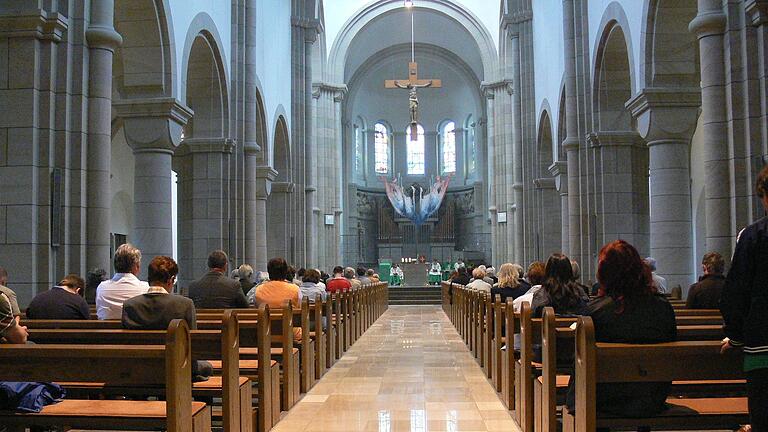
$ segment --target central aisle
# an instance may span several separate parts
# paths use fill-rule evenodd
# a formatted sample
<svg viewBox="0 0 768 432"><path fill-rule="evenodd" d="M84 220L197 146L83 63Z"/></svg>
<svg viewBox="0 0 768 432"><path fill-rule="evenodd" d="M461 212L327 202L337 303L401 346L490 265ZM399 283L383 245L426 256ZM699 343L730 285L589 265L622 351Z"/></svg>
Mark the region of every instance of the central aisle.
<svg viewBox="0 0 768 432"><path fill-rule="evenodd" d="M354 431L389 432L410 431L415 432L438 431L519 431L517 426L448 319L439 306L391 306L388 310L345 355L275 427L273 432L304 431Z"/></svg>

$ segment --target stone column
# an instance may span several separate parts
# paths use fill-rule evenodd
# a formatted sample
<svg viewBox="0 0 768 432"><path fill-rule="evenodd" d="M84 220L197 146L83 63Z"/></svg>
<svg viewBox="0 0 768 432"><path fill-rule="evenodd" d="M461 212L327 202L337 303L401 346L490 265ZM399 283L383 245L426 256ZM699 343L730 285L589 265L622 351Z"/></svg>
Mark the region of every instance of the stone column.
<svg viewBox="0 0 768 432"><path fill-rule="evenodd" d="M503 255L500 250L501 246L497 239L499 235L499 226L497 216L498 211L497 187L496 171L497 155L494 125L494 102L493 93L484 88L484 94L486 98L486 110L487 114L486 129L486 159L488 162L488 209L491 221L491 254L493 263L502 262L501 258Z"/></svg>
<svg viewBox="0 0 768 432"><path fill-rule="evenodd" d="M253 246L254 256L252 260L252 264L256 270L266 271L266 266L269 259L267 248L267 218L266 203L271 191L272 183L277 177L278 173L272 168L268 166L261 166L254 169L254 174L253 207L254 220L248 222L252 226Z"/></svg>
<svg viewBox="0 0 768 432"><path fill-rule="evenodd" d="M727 114L727 104L725 82L724 36L727 20L722 8L722 0L698 0L698 15L690 24L689 29L698 35L700 52L703 124L701 132L706 173L705 182L706 248L710 251L716 251L725 257L731 257L732 241L735 234L734 229L731 225L730 183Z"/></svg>
<svg viewBox="0 0 768 432"><path fill-rule="evenodd" d="M650 192L650 255L657 260L657 271L666 278L670 288L678 284L685 289L695 279L690 188L690 141L695 130L701 98L700 89L645 89L626 104L637 121L638 132L646 140L649 150Z"/></svg>
<svg viewBox="0 0 768 432"><path fill-rule="evenodd" d="M91 2L90 21L85 35L89 47L88 54L89 75L87 168L86 259L86 268L101 268L110 271L110 244L111 195L110 190L111 138L112 68L114 51L122 42L122 37L113 28L114 14L114 0L98 0Z"/></svg>
<svg viewBox="0 0 768 432"><path fill-rule="evenodd" d="M188 171L190 186L191 214L179 215L179 219L186 218L190 223L191 231L189 235L191 239L188 250L179 250L179 256L185 254L190 256L191 268L183 270L189 275L195 275L205 271L207 263L207 257L212 250L225 249L224 242L228 240L228 220L225 205L226 170L228 157L232 154L234 147L233 140L226 138L186 138L184 142L191 163Z"/></svg>
<svg viewBox="0 0 768 432"><path fill-rule="evenodd" d="M552 175L555 181L555 187L559 194L560 198L561 222L561 251L568 251L569 237L568 198L568 182L567 163L562 161L556 161L549 167L549 171Z"/></svg>
<svg viewBox="0 0 768 432"><path fill-rule="evenodd" d="M162 255L172 256L171 175L172 156L181 139L182 128L193 115L192 111L174 98L153 98L151 99L132 99L113 102L113 106L118 116L123 119L126 140L133 150L135 158L134 193L134 229L131 242L141 249L144 257L142 268L142 276L146 276L146 263L155 256Z"/></svg>
<svg viewBox="0 0 768 432"><path fill-rule="evenodd" d="M761 120L762 131L761 129L762 140L761 147L763 154L768 153L768 24L768 0L747 0L746 5L746 11L751 21L752 25L756 27L757 31L757 41L759 57L760 101L762 122Z"/></svg>
<svg viewBox="0 0 768 432"><path fill-rule="evenodd" d="M257 72L256 67L258 42L257 37L257 0L246 0L245 19L244 80L243 88L244 108L244 140L243 144L244 160L243 185L244 196L243 201L244 235L244 262L257 266L266 254L266 239L262 244L258 243L258 229L264 227L265 221L265 212L258 213L257 190L257 167L259 158L263 156L262 147L268 144L258 142L259 138L257 130L259 118L257 99ZM253 267L265 271L266 260L263 267ZM263 248L263 254L259 254L259 248Z"/></svg>
<svg viewBox="0 0 768 432"><path fill-rule="evenodd" d="M578 122L578 98L576 80L576 43L574 31L574 0L563 0L563 20L565 79L565 109L566 137L562 145L566 153L568 179L567 183L568 197L568 221L569 231L568 251L569 255L578 261L580 265L585 266L581 242L580 183L579 179L580 173L579 159L580 145Z"/></svg>
<svg viewBox="0 0 768 432"><path fill-rule="evenodd" d="M508 85L511 98L512 130L513 130L511 147L512 151L512 183L513 193L511 199L514 204L514 213L512 218L514 238L514 262L524 262L523 239L524 210L523 201L523 161L522 138L523 133L521 93L522 76L520 66L520 35L516 33L511 37L512 76L513 84Z"/></svg>

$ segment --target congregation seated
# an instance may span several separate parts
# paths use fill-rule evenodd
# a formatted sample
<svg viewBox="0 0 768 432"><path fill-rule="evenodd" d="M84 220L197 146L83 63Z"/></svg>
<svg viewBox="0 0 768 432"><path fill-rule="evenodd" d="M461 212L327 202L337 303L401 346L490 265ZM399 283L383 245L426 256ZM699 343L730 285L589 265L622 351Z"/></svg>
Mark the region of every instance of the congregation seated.
<svg viewBox="0 0 768 432"><path fill-rule="evenodd" d="M466 286L470 283L470 277L465 266L461 266L456 269L457 274L455 278L451 278L451 283L454 284Z"/></svg>
<svg viewBox="0 0 768 432"><path fill-rule="evenodd" d="M496 285L494 284L498 283L499 279L496 274L496 270L495 267L491 266L486 268L486 277L491 280L491 285Z"/></svg>
<svg viewBox="0 0 768 432"><path fill-rule="evenodd" d="M368 276L366 275L367 271L364 267L358 267L356 270L357 278L359 281L361 285L366 285L371 283L371 282Z"/></svg>
<svg viewBox="0 0 768 432"><path fill-rule="evenodd" d="M303 275L303 280L299 288L300 289L301 297L306 297L313 301L319 296L322 300L326 300L328 295L325 288L320 283L320 272L315 269L307 269Z"/></svg>
<svg viewBox="0 0 768 432"><path fill-rule="evenodd" d="M492 299L495 299L497 295L500 296L501 303L506 303L507 298L511 298L514 299L524 294L528 290L520 284L520 272L522 269L519 265L510 263L505 263L500 266L498 277L498 281L491 290Z"/></svg>
<svg viewBox="0 0 768 432"><path fill-rule="evenodd" d="M73 273L64 277L57 285L33 298L26 310L26 318L31 319L72 320L86 320L90 319L90 312L89 307L86 301L80 294L84 288L85 283L83 279Z"/></svg>
<svg viewBox="0 0 768 432"><path fill-rule="evenodd" d="M329 278L326 283L326 289L328 293L334 293L351 289L352 285L350 281L345 277L345 273L344 269L340 266L336 266L333 270L333 277Z"/></svg>
<svg viewBox="0 0 768 432"><path fill-rule="evenodd" d="M475 268L472 273L473 280L469 282L466 286L470 288L485 292L490 293L492 285L486 281L486 274L485 270L482 265L481 267Z"/></svg>
<svg viewBox="0 0 768 432"><path fill-rule="evenodd" d="M723 274L725 263L723 258L718 252L711 252L704 255L702 262L703 275L696 284L691 285L686 302L686 309L718 309L720 305L720 300L725 284L725 277Z"/></svg>
<svg viewBox="0 0 768 432"><path fill-rule="evenodd" d="M295 308L301 304L302 293L298 286L292 283L289 277L289 267L285 259L281 258L271 258L267 265L270 280L256 287L254 296L255 306L267 305L271 309L280 310L286 300L290 300ZM293 327L295 341L301 341L302 332L301 327Z"/></svg>
<svg viewBox="0 0 768 432"><path fill-rule="evenodd" d="M246 295L256 284L253 280L254 272L253 268L247 264L242 264L238 269L239 282L243 293Z"/></svg>
<svg viewBox="0 0 768 432"><path fill-rule="evenodd" d="M526 273L526 278L521 283L524 287L527 283L529 287L525 294L518 297L513 301L514 311L518 313L523 302L527 302L531 304L535 293L540 289L544 279L545 273L545 264L540 261L534 261L529 266Z"/></svg>
<svg viewBox="0 0 768 432"><path fill-rule="evenodd" d="M655 259L651 257L645 258L645 262L651 270L651 274L654 286L657 292L664 294L666 294L670 292L668 288L666 279L656 273L657 268L656 267L657 263Z"/></svg>
<svg viewBox="0 0 768 432"><path fill-rule="evenodd" d="M369 279L370 283L376 283L380 282L379 276L377 275L373 269L368 269L365 276Z"/></svg>
<svg viewBox="0 0 768 432"><path fill-rule="evenodd" d="M352 288L357 289L362 288L362 281L354 276L357 274L355 269L351 267L344 268L344 276L350 283Z"/></svg>
<svg viewBox="0 0 768 432"><path fill-rule="evenodd" d="M306 273L307 269L302 267L296 272L295 276L292 280L292 282L298 286L301 286L303 282L304 276Z"/></svg>
<svg viewBox="0 0 768 432"><path fill-rule="evenodd" d="M96 312L99 320L120 319L122 315L122 309L124 301L146 292L149 287L147 283L138 279L141 263L141 251L129 243L120 246L115 253L113 261L116 274L111 279L101 282L97 288L96 297Z"/></svg>
<svg viewBox="0 0 768 432"><path fill-rule="evenodd" d="M227 277L228 257L224 251L220 250L214 250L208 257L207 264L209 271L200 278L190 283L188 296L193 300L194 304L197 308L223 309L230 308L247 308L249 305L245 295L242 290L240 282Z"/></svg>
<svg viewBox="0 0 768 432"><path fill-rule="evenodd" d="M107 280L107 274L105 270L100 268L95 268L88 271L86 275L85 282L85 292L84 296L86 301L89 305L95 304L97 288L101 282Z"/></svg>
<svg viewBox="0 0 768 432"><path fill-rule="evenodd" d="M172 294L173 289L179 269L177 263L169 256L156 256L150 263L148 267L148 283L150 287L147 292L127 300L123 306L121 322L123 328L131 330L165 330L173 319L184 319L191 330L197 330L195 307L191 299L178 295ZM212 375L212 368L209 363L195 360L192 364L192 375L198 379Z"/></svg>
<svg viewBox="0 0 768 432"><path fill-rule="evenodd" d="M588 302L588 296L578 284L574 281L571 262L567 256L556 252L550 256L545 266L545 275L541 288L535 292L530 303L533 317L542 317L544 307L552 307L557 315L580 315L583 311Z"/></svg>
<svg viewBox="0 0 768 432"><path fill-rule="evenodd" d="M584 315L591 316L594 323L596 342L604 342L640 344L671 342L676 339L677 330L674 310L667 300L655 291L650 268L645 264L635 248L624 240L618 240L604 246L599 253L597 276L600 286L599 297L588 304ZM646 417L659 414L667 408L665 403L671 388L671 382L620 383L598 384L596 406L601 413L630 417ZM575 392L572 380L568 394L567 405L570 412L574 412Z"/></svg>
<svg viewBox="0 0 768 432"><path fill-rule="evenodd" d="M0 343L23 344L27 342L28 333L26 327L19 324L18 317L13 314L10 298L4 293L0 291Z"/></svg>

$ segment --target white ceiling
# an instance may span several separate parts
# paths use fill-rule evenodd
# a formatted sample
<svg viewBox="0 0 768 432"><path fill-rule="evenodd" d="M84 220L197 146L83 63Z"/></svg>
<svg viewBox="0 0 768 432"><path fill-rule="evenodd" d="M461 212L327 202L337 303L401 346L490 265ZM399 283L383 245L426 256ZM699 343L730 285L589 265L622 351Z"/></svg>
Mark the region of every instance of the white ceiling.
<svg viewBox="0 0 768 432"><path fill-rule="evenodd" d="M472 68L479 81L484 79L483 62L478 45L466 29L450 17L430 11L420 11L415 14L416 40L418 44L434 45L450 51ZM366 26L364 31L359 34L351 44L347 53L344 82L348 82L357 69L373 55L389 47L400 45L406 45L410 43L410 13L404 9L400 9L394 12L381 16ZM407 79L407 58L397 75ZM416 58L417 62L425 53L416 47Z"/></svg>
<svg viewBox="0 0 768 432"><path fill-rule="evenodd" d="M367 4L376 3L369 0L324 0L325 29L326 45L330 48L333 44L338 34L346 22ZM451 2L462 6L475 15L492 36L495 46L498 47L500 11L500 0L443 0L447 3ZM429 27L431 32L440 38L449 36L438 27ZM419 38L417 34L417 42L423 42ZM414 0L417 7L419 0Z"/></svg>

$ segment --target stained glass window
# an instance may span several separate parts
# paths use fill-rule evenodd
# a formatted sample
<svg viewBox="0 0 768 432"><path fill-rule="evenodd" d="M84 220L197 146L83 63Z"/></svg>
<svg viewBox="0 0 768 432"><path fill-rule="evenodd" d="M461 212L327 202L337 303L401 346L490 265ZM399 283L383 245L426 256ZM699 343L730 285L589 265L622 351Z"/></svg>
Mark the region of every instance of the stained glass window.
<svg viewBox="0 0 768 432"><path fill-rule="evenodd" d="M407 164L407 173L410 175L425 175L425 136L423 127L419 124L417 127L418 134L415 141L411 139L411 126L407 127L406 132Z"/></svg>
<svg viewBox="0 0 768 432"><path fill-rule="evenodd" d="M456 139L455 132L456 128L454 122L450 121L443 126L441 133L441 139L442 169L443 173L456 173Z"/></svg>
<svg viewBox="0 0 768 432"><path fill-rule="evenodd" d="M375 172L378 174L387 174L389 171L389 132L386 126L380 122L375 125L375 141L374 145L375 161Z"/></svg>

